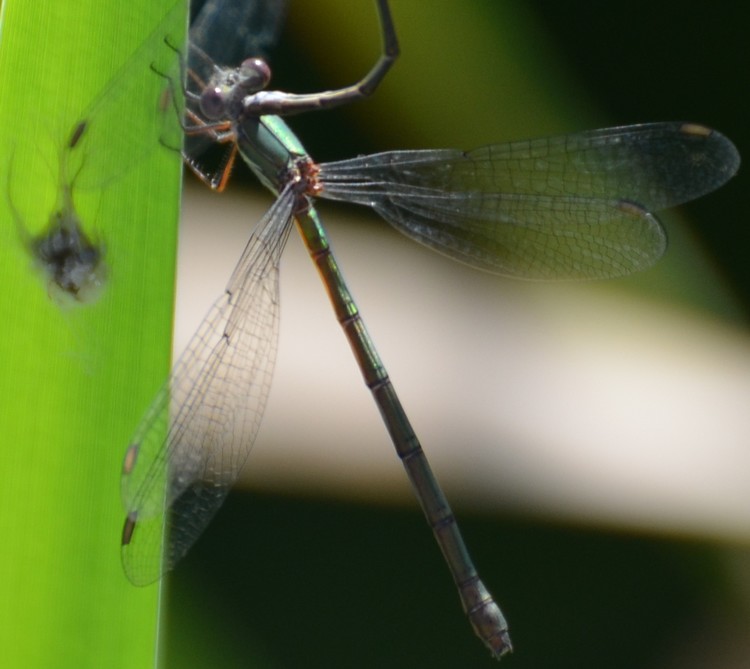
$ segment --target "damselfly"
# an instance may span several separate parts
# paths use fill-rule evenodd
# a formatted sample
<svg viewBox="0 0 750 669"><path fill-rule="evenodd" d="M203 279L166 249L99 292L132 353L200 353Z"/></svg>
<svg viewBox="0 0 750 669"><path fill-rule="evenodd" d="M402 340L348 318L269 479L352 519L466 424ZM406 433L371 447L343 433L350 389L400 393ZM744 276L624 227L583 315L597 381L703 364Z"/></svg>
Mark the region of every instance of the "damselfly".
<svg viewBox="0 0 750 669"><path fill-rule="evenodd" d="M189 136L207 137L230 148L230 157L218 173L206 173L191 155L186 161L206 183L219 190L224 188L236 154L278 198L254 230L222 296L216 301L135 433L125 457L121 489L127 513L122 540L123 565L134 584L151 583L180 559L208 524L243 467L260 425L269 391L277 343L279 261L294 221L328 292L336 314L444 556L474 630L497 658L511 649L506 620L476 571L447 501L431 469L335 261L313 200L319 197L368 205L404 234L452 258L498 274L540 279L587 279L622 276L651 266L666 250L666 233L652 211L686 202L717 188L734 174L740 160L732 143L719 133L693 123L659 123L605 129L559 137L492 145L466 152L455 150L392 151L329 163L315 163L280 116L339 106L371 95L393 64L400 50L387 0L377 0L384 52L366 77L350 87L303 96L267 90L271 71L264 61L251 57L235 69L216 66L197 46L191 46L184 101L183 127ZM172 97L182 116L183 90L172 77Z"/></svg>

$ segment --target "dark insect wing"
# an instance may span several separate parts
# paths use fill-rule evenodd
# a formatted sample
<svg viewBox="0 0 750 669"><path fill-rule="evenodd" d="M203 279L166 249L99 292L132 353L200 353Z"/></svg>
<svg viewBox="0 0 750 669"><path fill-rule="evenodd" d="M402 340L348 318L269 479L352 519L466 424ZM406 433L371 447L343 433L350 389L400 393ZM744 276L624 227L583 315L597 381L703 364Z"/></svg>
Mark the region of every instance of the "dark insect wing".
<svg viewBox="0 0 750 669"><path fill-rule="evenodd" d="M648 267L662 255L666 247L666 234L652 211L687 202L721 186L736 172L740 159L735 147L721 134L698 125L679 123L659 123L598 130L565 136L491 145L467 152L451 150L389 152L321 165L322 196L369 205L404 234L457 260L488 271L535 279L601 278L625 275Z"/></svg>

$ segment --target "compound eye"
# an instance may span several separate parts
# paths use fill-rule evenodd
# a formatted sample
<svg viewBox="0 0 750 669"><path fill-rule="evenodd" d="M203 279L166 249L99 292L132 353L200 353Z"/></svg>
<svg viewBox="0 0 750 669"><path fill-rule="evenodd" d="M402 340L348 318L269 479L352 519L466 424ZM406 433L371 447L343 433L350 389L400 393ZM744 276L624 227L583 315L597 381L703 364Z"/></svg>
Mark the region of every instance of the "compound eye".
<svg viewBox="0 0 750 669"><path fill-rule="evenodd" d="M214 120L220 118L224 112L225 106L225 94L221 87L208 87L201 93L200 100L200 107L201 111L206 118L210 120Z"/></svg>
<svg viewBox="0 0 750 669"><path fill-rule="evenodd" d="M244 60L239 68L239 72L242 88L248 92L253 92L265 89L271 79L271 71L269 66L263 59L257 58L252 58Z"/></svg>

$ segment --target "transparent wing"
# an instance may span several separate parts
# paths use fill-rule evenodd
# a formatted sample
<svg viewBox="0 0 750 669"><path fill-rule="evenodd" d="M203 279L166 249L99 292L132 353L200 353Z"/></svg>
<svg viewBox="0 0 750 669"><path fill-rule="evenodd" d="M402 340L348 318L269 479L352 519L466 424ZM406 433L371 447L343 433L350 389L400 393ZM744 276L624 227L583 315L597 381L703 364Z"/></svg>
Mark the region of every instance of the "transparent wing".
<svg viewBox="0 0 750 669"><path fill-rule="evenodd" d="M492 145L466 152L452 150L394 151L321 165L319 178L323 189L320 196L369 205L402 233L457 260L496 273L539 279L564 278L600 278L620 276L651 266L666 249L666 234L652 211L684 203L712 191L727 181L739 167L739 154L731 142L719 133L699 125L682 123L657 123L604 129L564 136Z"/></svg>
<svg viewBox="0 0 750 669"><path fill-rule="evenodd" d="M221 504L245 462L259 428L271 382L278 335L278 278L279 260L289 232L295 194L290 186L282 193L252 235L222 297L214 305L175 366L169 380L156 397L135 434L126 455L122 478L122 498L127 514L123 535L122 560L127 577L135 584L144 585L157 579L183 556L205 528Z"/></svg>
<svg viewBox="0 0 750 669"><path fill-rule="evenodd" d="M176 109L182 104L179 100L175 103L168 81L172 78L179 83L179 58L175 47L184 43L185 25L185 7L183 2L177 2L150 35L128 59L108 84L82 113L71 129L66 140L64 160L65 181L75 180L76 189L94 189L103 187L126 173L160 145L179 151L182 143L182 134ZM123 110L138 110L126 124L122 124ZM143 109L152 110L147 114L142 114Z"/></svg>

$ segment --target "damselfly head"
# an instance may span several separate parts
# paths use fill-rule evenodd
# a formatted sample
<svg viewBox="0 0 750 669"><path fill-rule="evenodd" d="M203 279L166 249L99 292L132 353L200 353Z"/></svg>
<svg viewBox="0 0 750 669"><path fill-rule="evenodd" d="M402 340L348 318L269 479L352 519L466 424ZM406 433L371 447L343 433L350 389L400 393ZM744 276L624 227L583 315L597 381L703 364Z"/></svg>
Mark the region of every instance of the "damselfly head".
<svg viewBox="0 0 750 669"><path fill-rule="evenodd" d="M248 58L238 68L234 69L216 67L213 75L207 86L200 92L200 109L205 118L212 121L226 118L234 107L245 97L263 90L270 83L271 75L270 66L261 58Z"/></svg>

